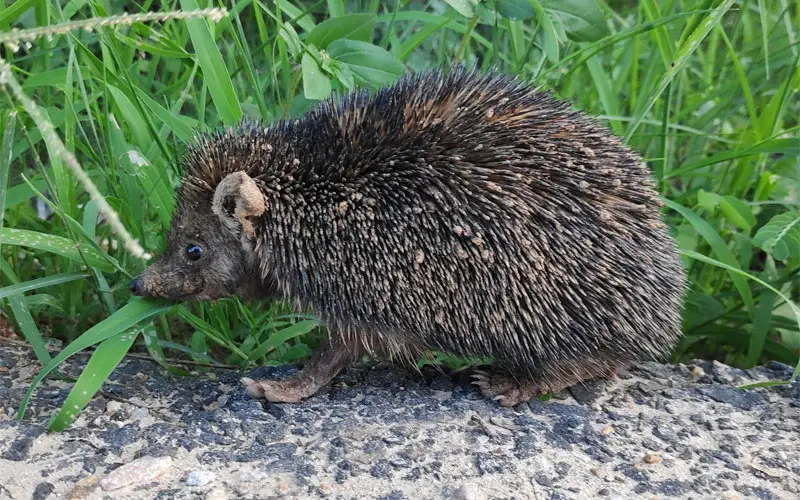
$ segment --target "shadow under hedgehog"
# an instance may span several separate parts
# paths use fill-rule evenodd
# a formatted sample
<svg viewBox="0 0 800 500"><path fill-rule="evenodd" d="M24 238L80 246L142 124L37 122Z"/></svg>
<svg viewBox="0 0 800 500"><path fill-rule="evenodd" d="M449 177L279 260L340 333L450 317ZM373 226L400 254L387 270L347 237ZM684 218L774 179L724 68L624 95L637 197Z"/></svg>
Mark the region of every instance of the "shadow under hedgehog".
<svg viewBox="0 0 800 500"><path fill-rule="evenodd" d="M375 93L359 92L326 101L298 120L276 122L270 126L246 123L201 139L190 149L164 254L129 285L132 294L182 300L209 300L236 294L244 298L283 299L314 313L327 324L329 338L296 376L283 380L242 380L249 394L276 402L298 402L313 395L349 364L367 352L412 366L425 349L455 354L494 357L491 369L475 375L482 393L507 407L597 377L610 377L637 360L666 356L679 338L685 278L673 239L660 214L661 203L647 169L636 155L606 128L548 94L509 76L456 69L415 74Z"/></svg>

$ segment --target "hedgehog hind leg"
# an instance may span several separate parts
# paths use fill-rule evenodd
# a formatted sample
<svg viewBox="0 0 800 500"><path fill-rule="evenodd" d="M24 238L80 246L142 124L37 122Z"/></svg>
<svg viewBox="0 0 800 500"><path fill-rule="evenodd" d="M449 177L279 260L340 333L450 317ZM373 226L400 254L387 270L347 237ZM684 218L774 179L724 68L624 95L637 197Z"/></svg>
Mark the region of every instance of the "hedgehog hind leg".
<svg viewBox="0 0 800 500"><path fill-rule="evenodd" d="M475 370L473 384L477 386L484 396L498 402L500 406L511 407L539 396L549 393L556 393L588 380L599 377L613 379L620 371L628 366L628 362L618 359L587 359L564 361L538 366L536 374L500 368L493 368L488 371Z"/></svg>
<svg viewBox="0 0 800 500"><path fill-rule="evenodd" d="M240 380L247 393L254 398L263 398L274 403L298 403L312 396L325 386L344 368L352 362L356 360L361 353L361 349L356 345L351 345L332 337L326 345L318 349L298 374L283 380L260 380L256 381L246 377Z"/></svg>

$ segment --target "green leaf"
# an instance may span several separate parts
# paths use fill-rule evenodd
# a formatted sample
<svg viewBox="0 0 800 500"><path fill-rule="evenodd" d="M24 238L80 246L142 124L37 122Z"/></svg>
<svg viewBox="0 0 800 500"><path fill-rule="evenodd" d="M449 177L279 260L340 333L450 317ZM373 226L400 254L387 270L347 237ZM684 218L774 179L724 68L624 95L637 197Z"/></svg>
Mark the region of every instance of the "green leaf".
<svg viewBox="0 0 800 500"><path fill-rule="evenodd" d="M248 360L255 360L274 350L282 344L293 338L306 334L318 326L317 320L304 320L282 329L272 335L261 345L248 354Z"/></svg>
<svg viewBox="0 0 800 500"><path fill-rule="evenodd" d="M582 42L595 42L610 34L604 14L595 0L542 0L543 6L549 11L556 16L564 27L570 39Z"/></svg>
<svg viewBox="0 0 800 500"><path fill-rule="evenodd" d="M39 3L38 0L16 0L6 7L0 10L0 30L5 31L5 29L11 22L15 20L23 13L34 6L35 4Z"/></svg>
<svg viewBox="0 0 800 500"><path fill-rule="evenodd" d="M344 0L327 0L328 9L332 18L344 16Z"/></svg>
<svg viewBox="0 0 800 500"><path fill-rule="evenodd" d="M220 116L225 123L232 124L239 121L243 114L227 68L205 19L204 18L186 19L186 21L198 63L202 69L203 79L206 84ZM179 0L183 11L199 10L196 0Z"/></svg>
<svg viewBox="0 0 800 500"><path fill-rule="evenodd" d="M32 394L44 378L60 364L65 360L88 347L120 334L153 316L171 309L175 304L170 302L133 298L129 303L101 322L95 325L85 332L72 342L41 370L31 383L21 403L17 415L18 420L23 417Z"/></svg>
<svg viewBox="0 0 800 500"><path fill-rule="evenodd" d="M355 85L354 75L350 67L345 64L336 61L337 64L334 64L332 68L333 72L336 77L348 91L354 89Z"/></svg>
<svg viewBox="0 0 800 500"><path fill-rule="evenodd" d="M29 291L35 290L68 282L83 278L87 278L90 274L83 272L76 272L72 273L66 273L35 279L20 283L15 284L0 288L0 299L18 294L23 294Z"/></svg>
<svg viewBox="0 0 800 500"><path fill-rule="evenodd" d="M99 213L99 206L97 202L92 199L85 205L84 210L82 224L88 236L93 240L96 236L96 229Z"/></svg>
<svg viewBox="0 0 800 500"><path fill-rule="evenodd" d="M797 157L800 156L800 142L796 139L769 139L757 144L745 146L739 149L721 152L684 165L679 169L675 169L665 174L665 178L679 176L697 169L726 161L759 154L781 154L785 156Z"/></svg>
<svg viewBox="0 0 800 500"><path fill-rule="evenodd" d="M777 298L775 294L770 291L765 291L760 294L759 305L754 321L749 343L747 357L744 363L746 367L750 368L755 366L762 354L767 335L771 322L774 304Z"/></svg>
<svg viewBox="0 0 800 500"><path fill-rule="evenodd" d="M293 56L299 54L302 50L302 46L298 35L294 27L289 24L284 24L279 31L280 37L286 42L289 53Z"/></svg>
<svg viewBox="0 0 800 500"><path fill-rule="evenodd" d="M16 124L16 111L10 111L5 114L4 125L0 142L0 229L4 224L5 212L8 194L8 181L10 170L14 135Z"/></svg>
<svg viewBox="0 0 800 500"><path fill-rule="evenodd" d="M533 18L535 15L535 11L528 0L499 0L497 4L497 11L505 18L511 20L525 20Z"/></svg>
<svg viewBox="0 0 800 500"><path fill-rule="evenodd" d="M785 261L791 258L800 258L800 210L796 210L776 215L768 222L758 230L753 238L753 243L772 255L776 260Z"/></svg>
<svg viewBox="0 0 800 500"><path fill-rule="evenodd" d="M22 183L8 189L5 204L5 208L8 209L27 201L37 193L26 183ZM42 179L37 179L31 183L34 187L40 191L43 191L47 189L46 182Z"/></svg>
<svg viewBox="0 0 800 500"><path fill-rule="evenodd" d="M698 325L710 319L718 316L725 312L725 306L711 295L692 290L686 295L684 314L689 325Z"/></svg>
<svg viewBox="0 0 800 500"><path fill-rule="evenodd" d="M721 196L715 193L706 191L700 188L697 193L697 200L699 205L705 210L711 213L715 211L720 202Z"/></svg>
<svg viewBox="0 0 800 500"><path fill-rule="evenodd" d="M694 259L719 267L726 269L731 273L746 277L762 286L776 295L783 299L794 314L798 327L800 327L800 308L796 305L784 294L769 284L753 275L735 267L690 250L680 250L682 254ZM800 359L799 357L797 363L789 382L793 382L800 374Z"/></svg>
<svg viewBox="0 0 800 500"><path fill-rule="evenodd" d="M31 308L43 308L48 307L53 309L62 314L66 314L59 300L55 297L49 294L43 293L36 293L38 294L29 295L23 297L26 307ZM48 358L42 365L44 366L49 360L49 355Z"/></svg>
<svg viewBox="0 0 800 500"><path fill-rule="evenodd" d="M529 0L530 4L537 14L537 21L541 26L541 35L543 38L543 50L548 59L554 64L558 63L559 57L558 35L552 18L550 14L539 0Z"/></svg>
<svg viewBox="0 0 800 500"><path fill-rule="evenodd" d="M306 44L313 45L319 49L326 49L330 43L336 40L343 39L359 40L365 42L372 42L373 35L377 19L376 15L368 14L356 14L332 18L325 21L316 26L309 34L306 40Z"/></svg>
<svg viewBox="0 0 800 500"><path fill-rule="evenodd" d="M723 16L734 4L735 0L723 0L721 4L708 15L687 38L675 53L675 59L661 78L655 88L650 94L644 106L636 113L623 138L623 142L628 143L631 137L664 91L673 80L694 53L711 30L721 21Z"/></svg>
<svg viewBox="0 0 800 500"><path fill-rule="evenodd" d="M368 85L374 88L393 83L405 73L405 67L392 54L378 46L358 41L341 39L332 43L328 49L329 56L348 65L358 83Z"/></svg>
<svg viewBox="0 0 800 500"><path fill-rule="evenodd" d="M22 295L12 295L7 298L7 303L24 337L31 346L40 364L43 366L50 362L51 358L42 335L37 325L28 308L28 306Z"/></svg>
<svg viewBox="0 0 800 500"><path fill-rule="evenodd" d="M749 233L752 227L756 225L756 219L748 205L742 200L730 195L726 195L720 199L720 208L729 221Z"/></svg>
<svg viewBox="0 0 800 500"><path fill-rule="evenodd" d="M310 100L323 100L329 97L332 89L329 77L322 72L316 60L309 53L304 53L301 60L303 80L304 96Z"/></svg>
<svg viewBox="0 0 800 500"><path fill-rule="evenodd" d="M109 272L115 269L116 260L109 256L102 254L90 246L81 246L71 240L58 236L34 231L8 228L1 228L0 233L0 244L7 244L31 248L56 254L82 264L86 261L88 265Z"/></svg>
<svg viewBox="0 0 800 500"><path fill-rule="evenodd" d="M133 329L116 335L101 342L90 358L87 364L61 407L60 411L50 420L49 430L57 432L65 430L74 420L102 385L111 373L118 365L133 344L139 333L139 329Z"/></svg>
<svg viewBox="0 0 800 500"><path fill-rule="evenodd" d="M475 15L475 7L477 4L477 0L444 0L449 5L461 15L467 18L473 18Z"/></svg>
<svg viewBox="0 0 800 500"><path fill-rule="evenodd" d="M680 213L695 229L706 241L720 260L726 265L736 270L741 271L738 260L722 238L709 223L699 217L691 210L671 200L664 200L664 205ZM749 312L752 317L755 313L754 302L751 291L746 280L738 273L731 271L729 274L734 284Z"/></svg>

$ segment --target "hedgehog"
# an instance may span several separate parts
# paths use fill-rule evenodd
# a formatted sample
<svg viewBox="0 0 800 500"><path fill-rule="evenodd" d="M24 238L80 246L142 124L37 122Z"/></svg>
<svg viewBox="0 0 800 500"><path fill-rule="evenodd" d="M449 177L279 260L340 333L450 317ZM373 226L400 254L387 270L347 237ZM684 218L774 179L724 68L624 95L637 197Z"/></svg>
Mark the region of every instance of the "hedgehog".
<svg viewBox="0 0 800 500"><path fill-rule="evenodd" d="M344 369L367 354L412 368L427 351L491 359L491 364L474 370L472 383L499 405L511 406L597 378L613 378L636 362L667 356L681 336L680 321L685 278L673 237L661 214L661 202L648 169L634 151L593 118L520 77L456 68L406 75L387 87L332 96L298 119L277 120L268 126L251 120L201 136L191 144L183 160L184 172L164 253L129 284L131 294L177 300L213 300L234 295L250 300L283 300L315 315L326 327L327 337L295 375L281 380L241 379L248 395L277 403L297 403L316 394Z"/></svg>

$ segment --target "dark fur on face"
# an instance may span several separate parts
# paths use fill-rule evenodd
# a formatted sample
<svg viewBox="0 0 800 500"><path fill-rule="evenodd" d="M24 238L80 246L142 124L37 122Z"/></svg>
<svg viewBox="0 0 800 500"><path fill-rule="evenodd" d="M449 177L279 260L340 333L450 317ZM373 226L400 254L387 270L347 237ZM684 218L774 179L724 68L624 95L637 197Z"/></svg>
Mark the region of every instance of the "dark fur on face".
<svg viewBox="0 0 800 500"><path fill-rule="evenodd" d="M236 234L222 225L218 216L211 211L211 199L202 203L187 205L179 205L174 215L165 250L158 260L138 276L129 286L135 295L176 300L213 300L234 295L248 297L261 294L255 292L264 286Z"/></svg>

